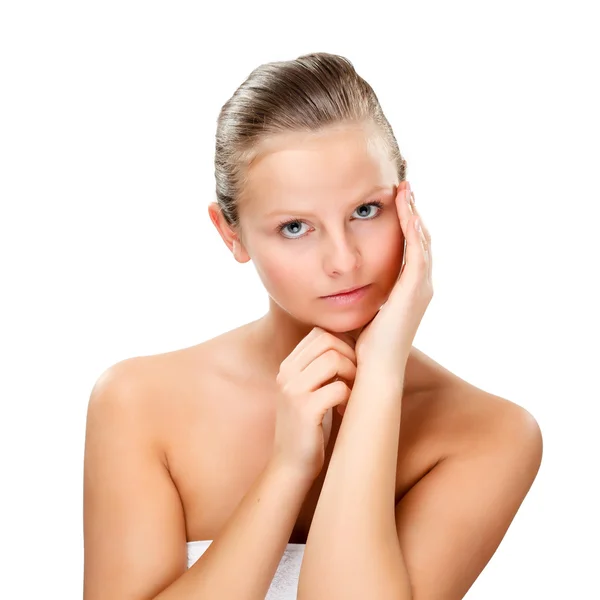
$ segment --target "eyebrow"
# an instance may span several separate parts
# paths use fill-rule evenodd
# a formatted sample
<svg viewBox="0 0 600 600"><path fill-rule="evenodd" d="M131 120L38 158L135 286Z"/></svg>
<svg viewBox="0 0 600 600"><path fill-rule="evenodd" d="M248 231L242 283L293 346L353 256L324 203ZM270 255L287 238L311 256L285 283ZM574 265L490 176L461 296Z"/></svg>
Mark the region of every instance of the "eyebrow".
<svg viewBox="0 0 600 600"><path fill-rule="evenodd" d="M308 212L291 209L288 210L284 209L277 209L266 214L265 217L270 217L278 215L290 214L309 217L310 216L314 216L312 213ZM372 189L361 196L362 199L369 196L375 192L380 190L385 191L392 191L393 186L387 185L375 185Z"/></svg>

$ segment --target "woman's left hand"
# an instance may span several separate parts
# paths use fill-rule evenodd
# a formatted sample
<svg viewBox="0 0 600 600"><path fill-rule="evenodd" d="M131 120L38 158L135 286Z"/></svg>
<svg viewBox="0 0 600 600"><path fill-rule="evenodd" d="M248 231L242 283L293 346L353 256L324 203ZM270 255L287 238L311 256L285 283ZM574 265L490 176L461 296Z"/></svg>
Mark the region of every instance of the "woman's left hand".
<svg viewBox="0 0 600 600"><path fill-rule="evenodd" d="M414 204L414 196L408 183L404 181L399 184L395 202L400 222L406 241L406 247L403 265L398 278L386 302L371 321L361 329L357 337L355 351L358 369L368 364L379 371L388 369L402 373L411 350L414 338L423 316L433 296L432 275L431 236L423 224ZM417 221L421 227L420 231L415 228Z"/></svg>

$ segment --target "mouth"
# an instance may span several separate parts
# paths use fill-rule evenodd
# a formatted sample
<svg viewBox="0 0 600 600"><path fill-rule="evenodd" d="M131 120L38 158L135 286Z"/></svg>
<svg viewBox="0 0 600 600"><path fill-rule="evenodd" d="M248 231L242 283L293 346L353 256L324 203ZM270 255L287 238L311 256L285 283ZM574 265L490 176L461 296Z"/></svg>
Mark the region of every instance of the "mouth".
<svg viewBox="0 0 600 600"><path fill-rule="evenodd" d="M335 293L330 295L324 296L321 297L323 298L328 298L332 297L341 296L352 293L367 287L370 284L363 286L357 286L341 291Z"/></svg>
<svg viewBox="0 0 600 600"><path fill-rule="evenodd" d="M353 306L363 300L368 294L371 284L353 289L345 292L322 297L321 298L337 306Z"/></svg>

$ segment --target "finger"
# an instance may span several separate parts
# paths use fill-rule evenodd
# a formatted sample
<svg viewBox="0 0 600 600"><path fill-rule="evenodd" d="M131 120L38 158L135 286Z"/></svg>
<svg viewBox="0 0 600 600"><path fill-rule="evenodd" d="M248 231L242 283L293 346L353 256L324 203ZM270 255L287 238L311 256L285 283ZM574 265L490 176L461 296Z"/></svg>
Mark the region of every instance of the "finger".
<svg viewBox="0 0 600 600"><path fill-rule="evenodd" d="M400 223L405 238L406 240L408 224L413 214L408 199L410 196L411 190L406 186L401 188L399 185L399 190L396 196L396 203L397 211Z"/></svg>
<svg viewBox="0 0 600 600"><path fill-rule="evenodd" d="M312 340L293 360L292 364L297 372L303 371L314 361L323 354L329 350L334 350L348 358L351 361L356 362L356 357L354 348L339 338L328 332L324 332L324 334Z"/></svg>
<svg viewBox="0 0 600 600"><path fill-rule="evenodd" d="M343 410L341 413L339 407L343 406L345 411L345 406L347 405L351 391L349 387L344 382L334 382L315 391L312 397L317 415L325 414L327 410L337 406L338 413L343 414Z"/></svg>
<svg viewBox="0 0 600 600"><path fill-rule="evenodd" d="M398 185L396 189L396 193L400 193L402 191L406 189L410 189L410 186L408 181L406 180L402 180Z"/></svg>
<svg viewBox="0 0 600 600"><path fill-rule="evenodd" d="M428 259L422 241L421 234L415 227L415 221L419 218L413 212L410 202L411 196L410 190L404 190L397 201L399 205L400 221L406 241L405 258L405 270L411 271L419 270L422 268L427 268L427 263Z"/></svg>
<svg viewBox="0 0 600 600"><path fill-rule="evenodd" d="M431 236L429 231L423 222L422 218L416 206L414 192L411 192L410 197L410 206L412 213L419 217L421 226L421 232L425 249L428 249L431 242Z"/></svg>
<svg viewBox="0 0 600 600"><path fill-rule="evenodd" d="M327 332L345 342L349 345L354 349L356 344L356 340L349 333L345 332Z"/></svg>
<svg viewBox="0 0 600 600"><path fill-rule="evenodd" d="M321 335L326 331L316 325L296 346L292 352L286 358L287 361L293 361L298 354L315 339Z"/></svg>
<svg viewBox="0 0 600 600"><path fill-rule="evenodd" d="M431 242L432 240L431 235L428 229L425 225L419 212L416 206L414 191L411 195L411 206L413 213L419 217L419 221L421 226L421 239L428 263L428 278L431 283L432 271L432 259Z"/></svg>
<svg viewBox="0 0 600 600"><path fill-rule="evenodd" d="M298 380L296 389L300 391L314 392L322 386L333 382L336 376L345 381L345 384L354 382L356 376L357 368L355 364L347 357L332 353L321 355L309 364L306 368L298 377L302 377L302 384Z"/></svg>

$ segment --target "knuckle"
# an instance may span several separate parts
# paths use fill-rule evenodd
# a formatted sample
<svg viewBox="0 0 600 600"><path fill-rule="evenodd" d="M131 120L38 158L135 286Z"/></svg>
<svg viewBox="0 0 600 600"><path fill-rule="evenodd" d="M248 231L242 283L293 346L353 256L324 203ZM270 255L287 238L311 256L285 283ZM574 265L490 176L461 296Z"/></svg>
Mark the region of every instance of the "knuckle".
<svg viewBox="0 0 600 600"><path fill-rule="evenodd" d="M326 357L326 359L328 366L333 366L338 364L339 360L339 355L338 353L335 349L331 348L324 353L324 357Z"/></svg>
<svg viewBox="0 0 600 600"><path fill-rule="evenodd" d="M333 385L333 389L335 396L341 398L345 398L349 390L349 388L346 383L342 380L336 380Z"/></svg>
<svg viewBox="0 0 600 600"><path fill-rule="evenodd" d="M331 344L339 348L340 346L340 342L350 346L354 348L355 342L353 337L347 333L343 332L337 333L329 333Z"/></svg>

